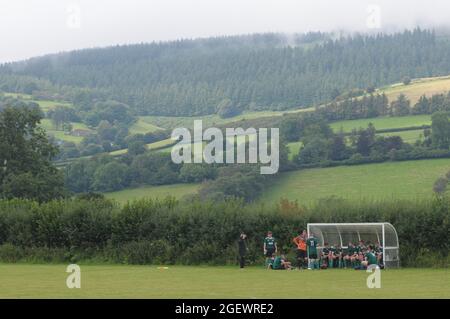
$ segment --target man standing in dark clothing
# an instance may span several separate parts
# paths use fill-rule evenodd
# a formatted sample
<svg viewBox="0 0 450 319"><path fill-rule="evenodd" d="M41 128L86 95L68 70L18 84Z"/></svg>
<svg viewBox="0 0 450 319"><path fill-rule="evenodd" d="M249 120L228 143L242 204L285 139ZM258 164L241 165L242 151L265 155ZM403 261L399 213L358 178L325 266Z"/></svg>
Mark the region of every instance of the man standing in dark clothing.
<svg viewBox="0 0 450 319"><path fill-rule="evenodd" d="M240 269L244 268L245 264L245 257L247 253L248 249L247 244L247 237L245 233L241 233L240 236L238 243L239 257Z"/></svg>

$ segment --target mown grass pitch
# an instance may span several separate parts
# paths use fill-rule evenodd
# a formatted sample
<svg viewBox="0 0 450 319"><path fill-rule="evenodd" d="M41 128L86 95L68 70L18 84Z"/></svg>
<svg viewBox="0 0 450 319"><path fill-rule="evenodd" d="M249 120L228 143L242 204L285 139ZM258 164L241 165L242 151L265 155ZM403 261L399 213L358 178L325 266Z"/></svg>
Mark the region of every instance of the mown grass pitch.
<svg viewBox="0 0 450 319"><path fill-rule="evenodd" d="M349 269L329 270L277 271L266 270L262 267L250 267L240 271L237 267L223 267L207 266L201 267L171 266L166 270L160 270L155 266L95 265L81 265L81 289L70 289L66 287L66 265L0 264L0 298L176 298L450 298L450 269L402 269L381 271L381 289L369 289L366 285L368 273Z"/></svg>

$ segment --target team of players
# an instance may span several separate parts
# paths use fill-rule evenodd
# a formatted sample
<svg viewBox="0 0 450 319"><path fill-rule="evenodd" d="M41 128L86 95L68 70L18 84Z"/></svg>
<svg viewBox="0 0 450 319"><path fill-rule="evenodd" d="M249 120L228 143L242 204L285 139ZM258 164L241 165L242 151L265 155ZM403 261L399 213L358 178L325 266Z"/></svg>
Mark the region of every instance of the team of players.
<svg viewBox="0 0 450 319"><path fill-rule="evenodd" d="M318 239L311 232L308 237L306 230L297 236L292 240L296 247L296 266L298 269L341 268L366 269L369 265L377 265L383 269L383 249L378 243L374 244L366 243L362 240L356 245L350 242L347 246L341 247L338 245L330 245L325 242L323 247L319 247ZM281 270L284 269L288 270L293 268L292 263L288 261L285 255L279 255L276 240L273 236L272 232L269 231L264 241L264 254L267 258L266 262L269 269Z"/></svg>

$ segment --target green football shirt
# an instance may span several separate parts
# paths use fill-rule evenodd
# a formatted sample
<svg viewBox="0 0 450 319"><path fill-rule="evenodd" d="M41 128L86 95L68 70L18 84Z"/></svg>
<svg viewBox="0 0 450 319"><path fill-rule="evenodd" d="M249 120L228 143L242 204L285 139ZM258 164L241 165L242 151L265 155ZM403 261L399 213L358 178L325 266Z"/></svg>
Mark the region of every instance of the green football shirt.
<svg viewBox="0 0 450 319"><path fill-rule="evenodd" d="M355 254L356 250L354 246L348 246L347 251L347 252L349 256L353 256Z"/></svg>
<svg viewBox="0 0 450 319"><path fill-rule="evenodd" d="M318 255L317 254L317 252L318 240L314 237L309 237L306 242L308 249L308 251L309 255L314 254Z"/></svg>
<svg viewBox="0 0 450 319"><path fill-rule="evenodd" d="M376 264L377 264L377 259L374 253L372 252L370 252L366 254L366 257L369 265Z"/></svg>
<svg viewBox="0 0 450 319"><path fill-rule="evenodd" d="M274 261L272 265L273 269L281 269L282 265L281 261L281 257L279 256L277 256L274 260Z"/></svg>
<svg viewBox="0 0 450 319"><path fill-rule="evenodd" d="M275 250L275 247L276 241L274 237L266 237L264 241L266 249L269 250Z"/></svg>

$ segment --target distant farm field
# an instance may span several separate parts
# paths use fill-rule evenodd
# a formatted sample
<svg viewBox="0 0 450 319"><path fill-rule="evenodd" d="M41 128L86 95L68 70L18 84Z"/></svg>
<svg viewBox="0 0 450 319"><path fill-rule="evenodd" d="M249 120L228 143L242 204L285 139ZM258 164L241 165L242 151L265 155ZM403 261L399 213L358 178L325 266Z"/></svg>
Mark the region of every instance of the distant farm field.
<svg viewBox="0 0 450 319"><path fill-rule="evenodd" d="M320 199L334 197L352 200L367 199L409 199L424 198L432 196L432 187L437 178L444 175L450 170L450 159L436 159L432 160L425 160L398 162L390 162L351 166L343 166L328 168L307 169L283 173L275 179L261 196L262 201L269 203L277 203L281 197L293 200L298 200L300 204L308 205ZM122 203L139 198L163 198L170 195L179 198L196 194L200 184L176 184L172 185L152 186L126 189L121 191L106 193L106 197L114 199Z"/></svg>
<svg viewBox="0 0 450 319"><path fill-rule="evenodd" d="M416 126L431 125L431 115L413 115L415 116L393 117L384 117L365 119L351 120L347 120L334 122L330 124L331 128L336 132L342 129L345 132L350 132L354 129L365 128L371 123L374 125L377 130L386 129L390 129L410 127Z"/></svg>
<svg viewBox="0 0 450 319"><path fill-rule="evenodd" d="M281 116L287 113L295 113L313 111L315 108L301 108L297 109L293 109L284 111L246 111L239 115L228 118L222 118L217 115L209 115L194 117L148 116L139 117L140 120L160 128L171 129L178 127L192 128L193 126L194 120L203 120L203 127L219 126L227 123L238 122L242 120L249 120L259 118L277 116Z"/></svg>
<svg viewBox="0 0 450 319"><path fill-rule="evenodd" d="M140 117L140 119L146 122L155 126L167 129L171 129L179 127L188 128L192 128L195 120L202 120L204 127L216 126L221 125L226 123L238 121L244 119L250 119L262 117L277 116L282 115L282 112L272 111L256 111L254 112L246 112L240 115L234 117L228 118L222 118L217 115L209 115L197 117L181 117L159 116L150 116Z"/></svg>
<svg viewBox="0 0 450 319"><path fill-rule="evenodd" d="M264 193L262 197L265 202L277 202L281 198L286 198L292 200L298 200L300 204L308 205L315 201L323 198L336 197L353 200L366 199L411 199L429 197L433 195L432 188L435 180L450 170L450 159L437 159L435 160L426 160L399 162L387 162L383 163L352 166L345 166L326 168L308 169L284 173L280 175Z"/></svg>
<svg viewBox="0 0 450 319"><path fill-rule="evenodd" d="M41 127L45 129L48 135L55 137L57 139L68 142L72 142L78 144L79 142L80 144L84 137L71 135L63 131L55 128L50 119L44 119L42 120L41 121ZM72 122L71 124L74 130L78 129L83 130L87 130L91 131L85 124Z"/></svg>
<svg viewBox="0 0 450 319"><path fill-rule="evenodd" d="M5 92L4 95L7 96L22 100L28 102L33 102L38 104L42 110L46 112L50 110L56 106L63 106L72 107L72 104L68 102L61 101L47 100L37 100L33 99L32 95L20 93L13 93Z"/></svg>
<svg viewBox="0 0 450 319"><path fill-rule="evenodd" d="M144 134L154 132L160 130L161 130L161 128L151 123L148 119L148 117L142 116L138 117L137 121L130 127L129 132L131 134Z"/></svg>
<svg viewBox="0 0 450 319"><path fill-rule="evenodd" d="M439 94L446 93L450 90L450 76L445 76L443 77L422 78L413 80L411 84L405 85L402 83L395 84L379 90L378 89L379 93L384 92L387 96L390 102L394 100L399 96L397 95L403 94L411 101L411 105L414 105L419 99L423 95L430 97L435 94Z"/></svg>
<svg viewBox="0 0 450 319"><path fill-rule="evenodd" d="M299 141L300 142L292 142L287 144L287 146L289 153L289 160L293 160L295 156L297 156L300 150L303 145L303 143Z"/></svg>
<svg viewBox="0 0 450 319"><path fill-rule="evenodd" d="M418 140L422 140L424 137L424 130L413 130L411 131L403 131L397 132L381 133L377 135L382 136L386 136L384 137L393 136L399 136L402 138L403 142L413 144Z"/></svg>
<svg viewBox="0 0 450 319"><path fill-rule="evenodd" d="M197 191L200 185L201 184L172 184L174 185L151 186L127 189L115 192L105 193L106 198L114 199L121 203L125 203L136 199L149 198L164 198L168 196L172 196L176 198L181 198L185 196L194 195Z"/></svg>
<svg viewBox="0 0 450 319"><path fill-rule="evenodd" d="M162 140L153 143L147 144L146 145L147 149L149 150L153 150L157 149L160 151L164 150L165 151L170 152L171 150L170 146L175 142L170 138ZM123 149L115 151L109 153L109 155L116 156L123 155L127 153L129 149ZM167 147L167 148L164 147L168 146Z"/></svg>
<svg viewBox="0 0 450 319"><path fill-rule="evenodd" d="M170 266L165 270L160 270L157 266L103 265L81 265L81 289L69 289L66 285L66 265L48 265L0 264L0 298L177 298L268 298L272 299L283 298L301 299L314 298L450 298L450 271L446 269L408 269L386 270L381 272L381 289L368 289L366 283L368 272L345 269L339 270L269 271L261 267L250 267L240 271L238 267L190 266ZM274 285L281 288L275 290Z"/></svg>

